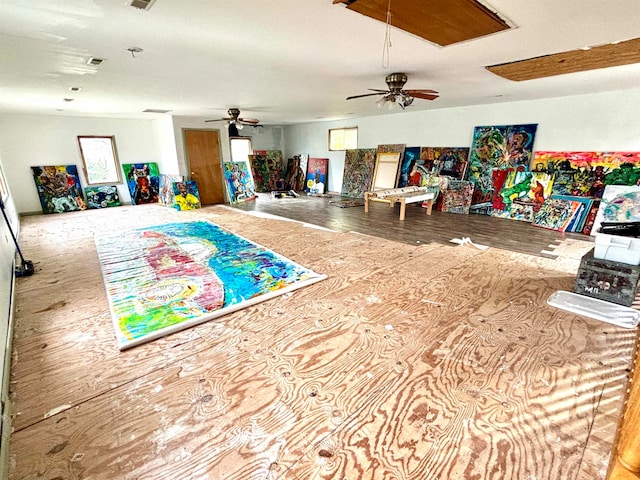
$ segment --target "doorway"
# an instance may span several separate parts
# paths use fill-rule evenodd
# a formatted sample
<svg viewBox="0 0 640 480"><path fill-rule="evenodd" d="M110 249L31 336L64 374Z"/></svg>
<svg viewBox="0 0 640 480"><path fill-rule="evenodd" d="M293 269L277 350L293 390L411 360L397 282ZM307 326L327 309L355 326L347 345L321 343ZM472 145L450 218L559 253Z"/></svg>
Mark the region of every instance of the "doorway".
<svg viewBox="0 0 640 480"><path fill-rule="evenodd" d="M191 179L197 182L201 203L203 205L219 204L225 202L222 167L221 163L220 142L218 130L194 129L183 129L186 159L189 174Z"/></svg>

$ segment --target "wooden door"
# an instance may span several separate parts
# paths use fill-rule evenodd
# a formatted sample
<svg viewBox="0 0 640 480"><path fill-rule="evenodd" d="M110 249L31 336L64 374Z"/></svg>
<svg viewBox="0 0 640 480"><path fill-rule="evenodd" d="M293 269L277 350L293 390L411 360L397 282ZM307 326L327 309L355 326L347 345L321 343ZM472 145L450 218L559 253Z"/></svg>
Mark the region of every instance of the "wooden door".
<svg viewBox="0 0 640 480"><path fill-rule="evenodd" d="M225 199L224 194L223 174L221 162L220 144L218 131L210 130L184 129L184 135L186 159L191 179L196 181L199 189L201 204L206 205L224 203Z"/></svg>

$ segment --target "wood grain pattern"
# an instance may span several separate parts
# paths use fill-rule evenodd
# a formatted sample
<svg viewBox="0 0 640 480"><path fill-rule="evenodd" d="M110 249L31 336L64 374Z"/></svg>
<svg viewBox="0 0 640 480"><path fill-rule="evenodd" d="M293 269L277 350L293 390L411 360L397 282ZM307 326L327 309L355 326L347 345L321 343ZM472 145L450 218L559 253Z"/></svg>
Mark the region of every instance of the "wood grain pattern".
<svg viewBox="0 0 640 480"><path fill-rule="evenodd" d="M508 251L429 243L414 245L356 233L326 231L295 222L262 218L225 207L208 207L195 212L180 212L152 205L23 218L21 241L27 257L37 253L36 275L17 280L16 339L14 343L11 391L14 430L10 443L11 479L168 479L185 478L285 480L343 478L376 479L605 479L608 458L624 395L626 377L637 333L547 307L546 300L554 290L571 288L579 262L577 253L591 244L572 245L568 255L554 260ZM205 218L330 277L325 281L124 352L118 352L106 304L92 237L94 231ZM56 236L62 226L75 234Z"/></svg>
<svg viewBox="0 0 640 480"><path fill-rule="evenodd" d="M580 49L532 58L498 65L489 66L485 68L495 74L514 81L522 81L591 70L640 63L640 37L613 44L599 45L589 49Z"/></svg>

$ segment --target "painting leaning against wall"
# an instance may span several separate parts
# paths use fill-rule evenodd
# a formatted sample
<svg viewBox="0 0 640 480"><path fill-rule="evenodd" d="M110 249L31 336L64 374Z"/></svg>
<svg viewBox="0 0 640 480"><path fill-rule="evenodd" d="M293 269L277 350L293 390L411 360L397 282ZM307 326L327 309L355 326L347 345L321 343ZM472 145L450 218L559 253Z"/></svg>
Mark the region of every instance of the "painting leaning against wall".
<svg viewBox="0 0 640 480"><path fill-rule="evenodd" d="M55 166L49 165L47 166L37 166L31 167L43 213L47 214L52 213L60 213L87 209L84 201L82 188L80 182L76 165Z"/></svg>

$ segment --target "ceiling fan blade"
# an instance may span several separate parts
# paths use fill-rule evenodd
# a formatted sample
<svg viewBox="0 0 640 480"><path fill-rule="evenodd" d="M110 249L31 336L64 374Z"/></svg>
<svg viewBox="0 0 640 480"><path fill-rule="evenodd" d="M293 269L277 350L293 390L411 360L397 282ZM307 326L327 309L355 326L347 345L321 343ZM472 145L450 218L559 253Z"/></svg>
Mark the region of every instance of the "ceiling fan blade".
<svg viewBox="0 0 640 480"><path fill-rule="evenodd" d="M346 100L364 97L372 96L376 95L380 95L388 93L387 91L383 91L379 93L364 94L362 95L351 96L346 98Z"/></svg>
<svg viewBox="0 0 640 480"><path fill-rule="evenodd" d="M418 98L426 100L433 100L439 97L438 93L431 90L407 90L406 93L415 98ZM434 92L432 93L429 92Z"/></svg>
<svg viewBox="0 0 640 480"><path fill-rule="evenodd" d="M238 118L238 121L249 124L258 124L259 122L259 120L250 118Z"/></svg>
<svg viewBox="0 0 640 480"><path fill-rule="evenodd" d="M227 121L232 119L229 118L220 118L222 119L217 119L205 120L205 123L212 122Z"/></svg>

